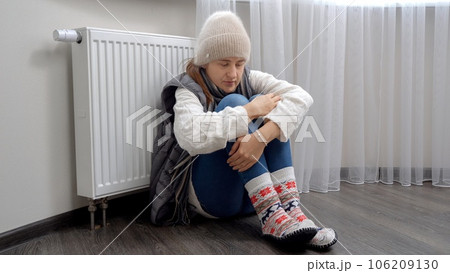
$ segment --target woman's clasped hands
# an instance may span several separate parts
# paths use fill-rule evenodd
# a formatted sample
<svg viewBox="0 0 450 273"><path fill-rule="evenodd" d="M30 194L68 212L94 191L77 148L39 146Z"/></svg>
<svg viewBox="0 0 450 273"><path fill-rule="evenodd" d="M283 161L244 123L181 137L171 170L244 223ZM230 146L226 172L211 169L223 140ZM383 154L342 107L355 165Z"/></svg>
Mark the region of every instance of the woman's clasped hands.
<svg viewBox="0 0 450 273"><path fill-rule="evenodd" d="M264 151L265 143L257 139L254 134L247 134L247 135L239 137L233 145L229 153L229 157L227 162L232 169L241 172L245 171L252 167L259 159ZM247 111L248 116L250 120L266 115L272 111L277 105L277 104L281 99L281 97L272 93L261 95L256 97L244 107Z"/></svg>

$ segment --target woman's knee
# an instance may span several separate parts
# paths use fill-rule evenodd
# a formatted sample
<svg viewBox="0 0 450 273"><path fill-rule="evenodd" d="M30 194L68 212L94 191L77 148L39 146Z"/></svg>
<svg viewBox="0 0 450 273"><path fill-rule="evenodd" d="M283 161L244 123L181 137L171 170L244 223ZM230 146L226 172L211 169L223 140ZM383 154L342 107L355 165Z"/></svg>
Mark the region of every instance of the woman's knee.
<svg viewBox="0 0 450 273"><path fill-rule="evenodd" d="M245 96L238 94L230 94L226 96L219 102L219 103L217 107L218 108L221 110L228 106L231 107L242 106L248 103L249 101Z"/></svg>

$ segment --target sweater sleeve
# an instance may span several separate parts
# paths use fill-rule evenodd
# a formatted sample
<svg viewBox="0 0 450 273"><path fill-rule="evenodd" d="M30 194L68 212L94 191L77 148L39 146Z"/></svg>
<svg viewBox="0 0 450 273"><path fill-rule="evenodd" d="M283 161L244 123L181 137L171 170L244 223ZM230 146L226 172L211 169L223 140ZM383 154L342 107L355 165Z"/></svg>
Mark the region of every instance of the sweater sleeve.
<svg viewBox="0 0 450 273"><path fill-rule="evenodd" d="M240 106L234 107L227 107L223 110L219 112L205 112L202 105L197 97L191 92L184 88L178 88L175 94L176 102L174 106L174 133L179 145L191 155L204 154L213 152L225 148L228 141L247 134L248 130L248 114L244 107Z"/></svg>
<svg viewBox="0 0 450 273"><path fill-rule="evenodd" d="M309 108L312 105L313 101L312 97L304 90L299 86L291 84L283 80L279 80L269 74L258 71L252 70L249 76L250 83L257 92L263 94L274 93L281 96L281 100L273 110L264 117L276 123L280 129L280 141L286 142L301 122Z"/></svg>

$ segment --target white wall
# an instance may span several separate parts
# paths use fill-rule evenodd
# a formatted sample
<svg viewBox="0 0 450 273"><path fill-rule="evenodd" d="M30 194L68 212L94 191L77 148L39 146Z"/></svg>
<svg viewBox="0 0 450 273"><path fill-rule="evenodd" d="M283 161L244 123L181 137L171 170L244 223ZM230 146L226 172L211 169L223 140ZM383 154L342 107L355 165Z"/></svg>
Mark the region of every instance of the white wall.
<svg viewBox="0 0 450 273"><path fill-rule="evenodd" d="M75 160L71 58L70 45L52 41L52 30L59 28L74 28L88 26L115 29L124 29L96 0L0 0L0 179L0 233L87 205L86 199L76 196ZM113 15L131 31L147 32L185 36L195 36L195 0L100 0Z"/></svg>

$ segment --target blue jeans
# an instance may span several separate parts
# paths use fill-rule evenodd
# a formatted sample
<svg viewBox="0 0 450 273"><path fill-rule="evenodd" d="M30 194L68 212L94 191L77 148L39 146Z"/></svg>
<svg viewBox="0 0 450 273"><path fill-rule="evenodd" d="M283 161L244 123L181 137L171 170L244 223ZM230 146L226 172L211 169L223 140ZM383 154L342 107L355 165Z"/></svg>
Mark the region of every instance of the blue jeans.
<svg viewBox="0 0 450 273"><path fill-rule="evenodd" d="M290 142L281 142L276 138L268 144L258 162L246 171L240 172L233 170L226 162L228 158L228 154L235 142L228 142L226 148L207 154L199 155L193 164L192 181L193 186L198 199L204 211L216 217L228 217L247 214L254 212L254 209L251 203L244 185L252 179L266 172L273 172L286 167L292 166L292 160L290 146ZM249 100L243 96L238 94L230 94L221 100L215 110L217 113L228 106L233 107L245 105L255 97L253 97ZM249 133L254 132L257 128L256 124L250 122L249 127Z"/></svg>

